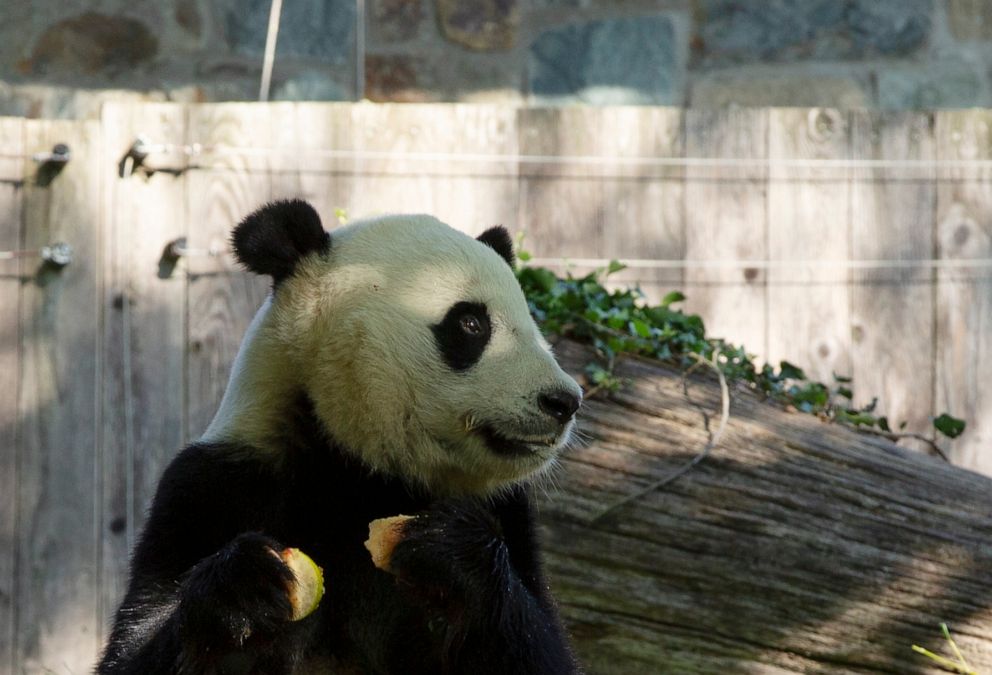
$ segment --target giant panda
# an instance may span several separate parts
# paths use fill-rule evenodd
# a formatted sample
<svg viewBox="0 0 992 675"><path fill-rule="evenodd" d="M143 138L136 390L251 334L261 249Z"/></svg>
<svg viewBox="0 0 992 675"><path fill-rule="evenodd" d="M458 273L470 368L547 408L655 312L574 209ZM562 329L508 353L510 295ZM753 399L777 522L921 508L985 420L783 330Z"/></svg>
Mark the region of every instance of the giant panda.
<svg viewBox="0 0 992 675"><path fill-rule="evenodd" d="M531 317L513 271L514 251L506 229L495 227L474 239L429 216L383 216L326 232L311 205L299 200L269 203L247 217L233 230L232 247L240 263L252 272L272 278L272 291L247 330L218 412L201 438L183 450L164 471L131 563L129 584L98 668L98 673L472 673L575 673L579 669L541 569L528 483L551 467L572 434L582 389L557 363ZM294 576L275 552L298 547L323 567L327 590L315 613L293 622L287 593ZM386 572L376 569L363 545L371 520L399 514L410 514Z"/></svg>

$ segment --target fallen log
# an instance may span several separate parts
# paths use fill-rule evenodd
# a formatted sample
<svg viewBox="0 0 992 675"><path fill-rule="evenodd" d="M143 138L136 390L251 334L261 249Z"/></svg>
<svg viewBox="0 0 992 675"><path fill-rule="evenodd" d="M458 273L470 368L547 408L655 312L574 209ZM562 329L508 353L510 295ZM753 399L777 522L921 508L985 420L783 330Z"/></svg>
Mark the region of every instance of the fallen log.
<svg viewBox="0 0 992 675"><path fill-rule="evenodd" d="M946 621L964 657L978 673L992 673L992 479L808 415L786 411L747 392L731 390L731 415L727 428L710 455L677 480L596 519L604 508L677 470L703 450L719 415L722 398L715 378L695 374L686 381L679 372L641 359L624 359L616 371L630 383L619 393L595 395L582 406L580 428L584 441L568 453L540 505L548 572L580 655L589 673L915 673L946 672L911 648L915 644L953 658L938 625ZM584 347L565 341L556 348L565 368L578 375L592 356Z"/></svg>

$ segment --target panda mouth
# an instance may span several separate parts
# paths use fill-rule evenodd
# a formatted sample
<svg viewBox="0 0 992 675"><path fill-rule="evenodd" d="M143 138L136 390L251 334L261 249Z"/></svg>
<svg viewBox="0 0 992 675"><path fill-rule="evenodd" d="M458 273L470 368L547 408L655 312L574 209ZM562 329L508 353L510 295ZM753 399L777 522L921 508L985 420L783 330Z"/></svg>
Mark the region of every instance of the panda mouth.
<svg viewBox="0 0 992 675"><path fill-rule="evenodd" d="M489 424L478 427L475 431L483 440L488 448L495 454L510 457L522 457L534 455L555 447L558 439L558 435L514 438L501 433Z"/></svg>

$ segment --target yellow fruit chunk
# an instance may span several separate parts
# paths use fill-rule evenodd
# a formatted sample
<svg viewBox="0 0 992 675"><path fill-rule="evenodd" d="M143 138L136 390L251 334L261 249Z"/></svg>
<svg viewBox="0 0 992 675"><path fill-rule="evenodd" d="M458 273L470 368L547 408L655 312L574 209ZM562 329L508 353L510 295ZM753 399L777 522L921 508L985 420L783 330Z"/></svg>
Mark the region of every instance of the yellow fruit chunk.
<svg viewBox="0 0 992 675"><path fill-rule="evenodd" d="M370 552L373 564L378 568L388 572L390 558L397 543L402 540L403 525L414 517L405 515L398 515L390 517L373 520L369 524L369 538L364 543L366 549Z"/></svg>
<svg viewBox="0 0 992 675"><path fill-rule="evenodd" d="M304 618L309 615L317 608L324 593L323 571L309 556L296 548L286 548L279 555L285 564L290 568L293 573L295 581L289 586L289 598L293 609L292 620L296 621Z"/></svg>

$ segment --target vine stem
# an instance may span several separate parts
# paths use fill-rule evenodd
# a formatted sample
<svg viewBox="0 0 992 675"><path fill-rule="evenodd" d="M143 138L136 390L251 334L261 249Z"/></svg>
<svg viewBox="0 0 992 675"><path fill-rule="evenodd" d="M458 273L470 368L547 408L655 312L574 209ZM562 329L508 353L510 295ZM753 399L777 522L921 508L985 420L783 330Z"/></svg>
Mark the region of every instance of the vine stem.
<svg viewBox="0 0 992 675"><path fill-rule="evenodd" d="M855 431L866 434L881 437L894 442L904 439L911 439L918 440L925 443L941 458L946 462L950 464L951 460L939 446L934 439L930 438L918 433L906 432L888 432L870 427L852 426Z"/></svg>
<svg viewBox="0 0 992 675"><path fill-rule="evenodd" d="M719 443L730 417L730 398L729 389L725 376L716 361L718 354L714 352L712 360L707 360L697 354L692 355L697 362L684 373L687 377L697 365L704 365L711 368L716 374L719 381L721 396L721 415L719 423L715 432L711 432L708 441L700 452L685 464L669 474L638 491L624 497L608 506L590 519L590 524L596 523L615 511L677 480L706 458L714 447Z"/></svg>

